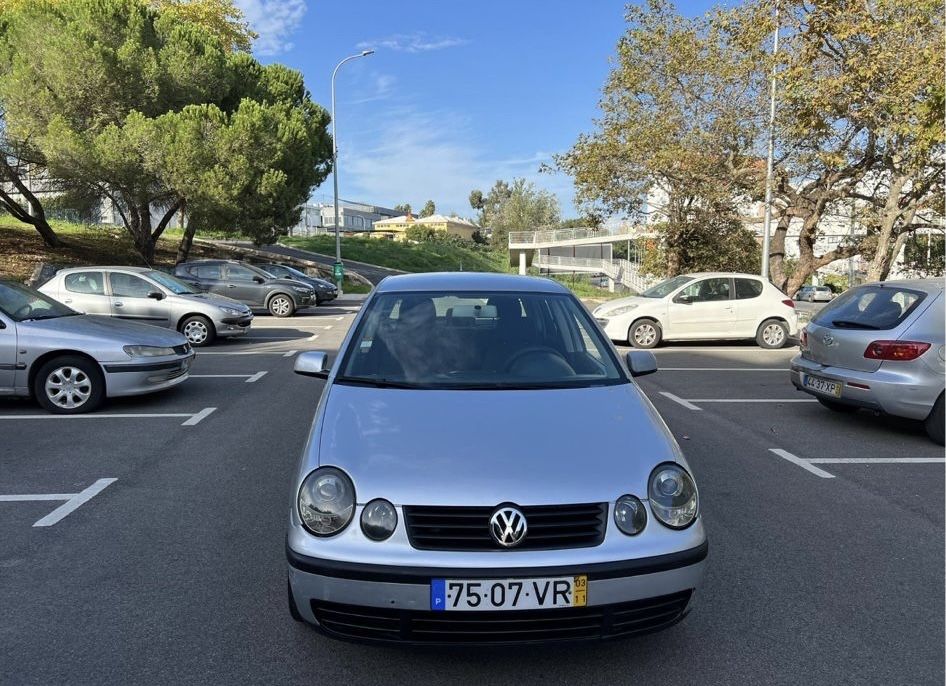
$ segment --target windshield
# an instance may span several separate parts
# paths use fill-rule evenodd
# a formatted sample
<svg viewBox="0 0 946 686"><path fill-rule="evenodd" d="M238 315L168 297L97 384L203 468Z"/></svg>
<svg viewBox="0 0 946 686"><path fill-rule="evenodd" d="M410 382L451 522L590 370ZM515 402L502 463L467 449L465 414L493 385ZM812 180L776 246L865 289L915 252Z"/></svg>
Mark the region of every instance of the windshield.
<svg viewBox="0 0 946 686"><path fill-rule="evenodd" d="M15 321L20 322L32 320L49 319L80 314L68 307L36 291L14 283L4 281L0 281L0 311Z"/></svg>
<svg viewBox="0 0 946 686"><path fill-rule="evenodd" d="M680 287L693 280L694 277L684 275L680 275L663 281L640 294L644 297L653 298L661 298L665 297Z"/></svg>
<svg viewBox="0 0 946 686"><path fill-rule="evenodd" d="M899 325L925 298L926 294L920 291L892 286L866 286L849 290L832 301L813 318L813 323L831 328L840 328L874 330L890 330Z"/></svg>
<svg viewBox="0 0 946 686"><path fill-rule="evenodd" d="M348 348L337 382L408 388L493 389L560 388L597 386L627 382L613 353L595 325L575 298L566 294L524 293L455 292L451 293L390 293L373 298Z"/></svg>
<svg viewBox="0 0 946 686"><path fill-rule="evenodd" d="M177 295L191 294L195 293L192 287L180 280L174 277L158 271L150 271L143 274L168 290Z"/></svg>

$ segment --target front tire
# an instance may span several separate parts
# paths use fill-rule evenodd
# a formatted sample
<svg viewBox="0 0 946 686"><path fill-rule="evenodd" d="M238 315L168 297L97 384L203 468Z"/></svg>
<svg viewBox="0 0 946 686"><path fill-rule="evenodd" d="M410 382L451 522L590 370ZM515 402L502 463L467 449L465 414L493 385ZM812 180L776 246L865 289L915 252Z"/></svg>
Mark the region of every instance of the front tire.
<svg viewBox="0 0 946 686"><path fill-rule="evenodd" d="M779 349L785 346L788 339L788 327L783 321L775 319L767 319L759 327L757 331L756 340L758 346L764 349Z"/></svg>
<svg viewBox="0 0 946 686"><path fill-rule="evenodd" d="M930 414L924 422L925 429L930 439L940 445L944 445L944 434L946 418L944 418L944 396L942 393L937 400Z"/></svg>
<svg viewBox="0 0 946 686"><path fill-rule="evenodd" d="M655 321L651 319L641 319L632 324L628 332L628 344L633 347L641 349L651 349L656 347L661 342L662 334L659 324Z"/></svg>
<svg viewBox="0 0 946 686"><path fill-rule="evenodd" d="M215 328L212 322L204 316L198 315L188 317L180 323L179 330L193 347L202 347L210 345L214 340L216 335Z"/></svg>
<svg viewBox="0 0 946 686"><path fill-rule="evenodd" d="M271 315L281 318L289 317L293 315L295 311L295 304L290 296L281 293L273 296L268 303L267 307Z"/></svg>
<svg viewBox="0 0 946 686"><path fill-rule="evenodd" d="M105 380L97 364L87 358L71 355L54 358L42 365L34 378L33 393L38 402L48 411L55 414L76 414L93 411L99 407L105 398Z"/></svg>

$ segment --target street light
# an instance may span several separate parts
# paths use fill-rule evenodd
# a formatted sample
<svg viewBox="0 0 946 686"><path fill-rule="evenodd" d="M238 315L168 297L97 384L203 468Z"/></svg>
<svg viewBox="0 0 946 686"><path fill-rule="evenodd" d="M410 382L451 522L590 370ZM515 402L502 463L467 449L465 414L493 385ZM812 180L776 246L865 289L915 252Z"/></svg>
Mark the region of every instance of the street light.
<svg viewBox="0 0 946 686"><path fill-rule="evenodd" d="M348 61L373 54L375 50L365 50L358 54L349 56L340 61L333 71L331 81L331 107L333 150L332 158L333 162L334 210L335 246L336 250L334 270L334 275L339 294L342 295L342 287L343 275L341 258L339 224L338 164L337 159L337 145L335 99L335 77L340 67Z"/></svg>
<svg viewBox="0 0 946 686"><path fill-rule="evenodd" d="M770 242L772 212L773 176L775 135L776 97L776 66L775 59L778 53L779 35L779 5L778 0L775 5L775 26L773 48L773 62L770 80L770 103L765 198L763 249L761 271L761 276L769 280Z"/></svg>

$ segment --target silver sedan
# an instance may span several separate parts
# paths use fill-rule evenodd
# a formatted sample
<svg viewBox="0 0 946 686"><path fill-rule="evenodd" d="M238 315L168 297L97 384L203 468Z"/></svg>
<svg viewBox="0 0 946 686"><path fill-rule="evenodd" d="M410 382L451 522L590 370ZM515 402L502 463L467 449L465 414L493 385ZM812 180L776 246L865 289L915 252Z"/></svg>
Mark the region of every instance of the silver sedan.
<svg viewBox="0 0 946 686"><path fill-rule="evenodd" d="M39 292L9 281L0 281L0 395L31 396L52 413L70 414L93 411L108 397L137 395L165 389L184 382L195 354L182 334L153 326L81 314Z"/></svg>
<svg viewBox="0 0 946 686"><path fill-rule="evenodd" d="M852 411L862 407L896 416L923 421L930 438L941 445L944 441L944 388L946 384L946 347L944 339L944 282L941 278L867 284L848 290L815 315L800 336L801 353L791 362L791 380L798 389L812 395L827 408L837 411Z"/></svg>
<svg viewBox="0 0 946 686"><path fill-rule="evenodd" d="M693 474L663 421L633 379L657 369L650 351L631 351L626 368L589 314L570 292L554 281L516 276L466 273L409 275L385 278L366 302L329 371L324 353L302 353L296 360L297 373L328 379L295 481L287 544L290 613L333 637L371 641L433 644L526 642L608 638L664 629L683 619L702 578L708 548Z"/></svg>

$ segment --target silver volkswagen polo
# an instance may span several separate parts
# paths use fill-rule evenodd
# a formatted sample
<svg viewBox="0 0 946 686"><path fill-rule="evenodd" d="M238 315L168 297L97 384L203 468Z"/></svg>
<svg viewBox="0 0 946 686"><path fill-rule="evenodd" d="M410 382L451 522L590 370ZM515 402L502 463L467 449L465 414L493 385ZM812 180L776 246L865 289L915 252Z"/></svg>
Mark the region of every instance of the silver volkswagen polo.
<svg viewBox="0 0 946 686"><path fill-rule="evenodd" d="M697 489L690 470L670 432L632 378L657 369L651 352L631 351L626 369L580 301L555 281L517 276L463 273L390 276L377 287L357 317L330 370L324 352L298 355L296 372L327 379L294 485L287 542L289 609L295 619L308 622L332 637L371 641L433 644L537 642L618 637L666 628L684 617L703 575L707 546Z"/></svg>

